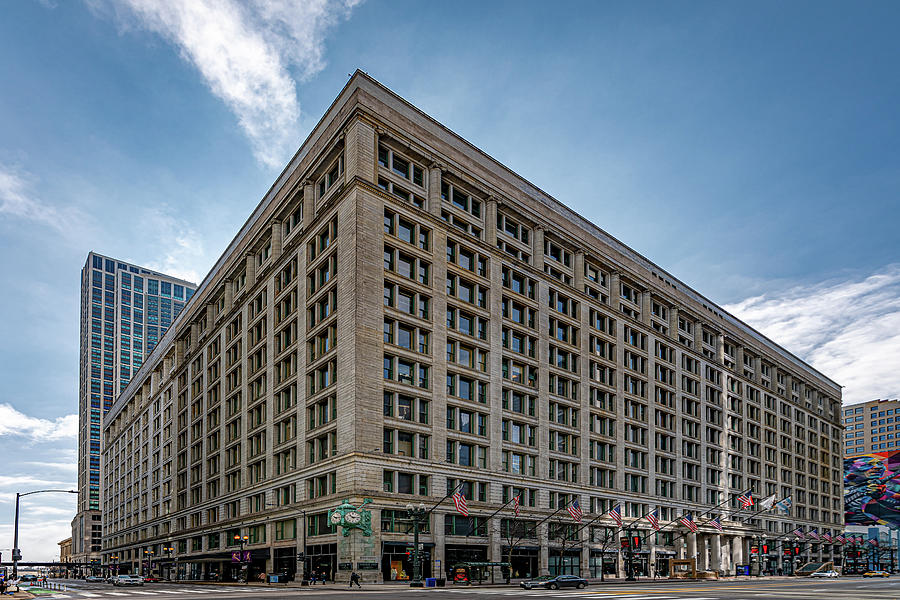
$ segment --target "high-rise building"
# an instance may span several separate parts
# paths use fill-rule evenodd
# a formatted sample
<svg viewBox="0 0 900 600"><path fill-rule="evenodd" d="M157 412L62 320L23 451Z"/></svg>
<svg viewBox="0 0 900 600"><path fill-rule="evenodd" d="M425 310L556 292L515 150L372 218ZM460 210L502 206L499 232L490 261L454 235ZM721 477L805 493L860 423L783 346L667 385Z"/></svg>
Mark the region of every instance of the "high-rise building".
<svg viewBox="0 0 900 600"><path fill-rule="evenodd" d="M878 399L867 402L844 406L842 410L843 414L844 434L844 457L853 457L862 454L900 451L900 399Z"/></svg>
<svg viewBox="0 0 900 600"><path fill-rule="evenodd" d="M100 456L102 419L119 393L123 390L182 310L196 288L195 284L115 259L90 252L81 273L78 475L78 511L72 523L72 559L83 564L99 563L101 546L101 465Z"/></svg>
<svg viewBox="0 0 900 600"><path fill-rule="evenodd" d="M132 570L152 567L166 577L238 579L266 572L293 572L300 565L344 578L354 569L366 578L402 579L412 574L407 505L432 507L419 534L426 576L442 574L462 561L512 561L514 574L623 572L626 562L610 510L619 506L623 523L639 530L644 543L627 557L637 573L667 572L670 557L695 557L699 568L734 572L734 566L753 562L767 570L792 572L800 556L825 562L838 554L830 537L842 530L841 389L836 383L368 77L357 71L220 258L190 303L111 408L103 428L103 554ZM813 532L800 555L786 554L785 541L798 529ZM790 496L790 514L758 507ZM757 503L741 511L741 496L750 490ZM652 531L651 511L663 530Z"/></svg>

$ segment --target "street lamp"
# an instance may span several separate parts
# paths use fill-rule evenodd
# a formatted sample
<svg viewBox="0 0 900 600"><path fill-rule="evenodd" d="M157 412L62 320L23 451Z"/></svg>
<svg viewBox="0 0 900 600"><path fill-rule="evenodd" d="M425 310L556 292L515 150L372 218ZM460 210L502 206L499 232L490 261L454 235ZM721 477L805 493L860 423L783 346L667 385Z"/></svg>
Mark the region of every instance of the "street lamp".
<svg viewBox="0 0 900 600"><path fill-rule="evenodd" d="M413 522L414 532L413 567L413 578L410 583L410 587L423 587L421 568L421 560L419 544L419 533L421 524L427 518L428 510L423 502L416 506L410 503L406 505L407 516Z"/></svg>
<svg viewBox="0 0 900 600"><path fill-rule="evenodd" d="M167 580L171 580L172 571L171 558L172 554L174 551L174 547L164 547L160 550L165 553L167 557L167 563L169 563L168 574Z"/></svg>
<svg viewBox="0 0 900 600"><path fill-rule="evenodd" d="M243 564L244 563L243 556L243 548L244 544L248 542L249 538L247 535L242 536L238 534L234 535L234 542L239 543L240 547L240 563ZM244 575L244 582L247 583L249 574L249 564L243 569L246 569Z"/></svg>
<svg viewBox="0 0 900 600"><path fill-rule="evenodd" d="M148 577L152 576L152 559L155 554L153 550L144 550L144 553L147 557L147 575Z"/></svg>
<svg viewBox="0 0 900 600"><path fill-rule="evenodd" d="M767 535L763 533L760 537L761 542L758 548L759 570L759 576L763 576L764 563L765 565L768 561ZM765 556L765 560L763 554L765 548Z"/></svg>
<svg viewBox="0 0 900 600"><path fill-rule="evenodd" d="M110 556L111 567L114 571L114 576L117 576L119 572L119 556L117 555L112 555L114 556Z"/></svg>
<svg viewBox="0 0 900 600"><path fill-rule="evenodd" d="M21 497L39 493L67 493L78 494L78 490L38 490L29 492L16 494L15 522L14 527L14 540L12 552L13 566L12 578L18 578L17 564L21 557L21 552L18 546L18 534L19 512L19 501Z"/></svg>

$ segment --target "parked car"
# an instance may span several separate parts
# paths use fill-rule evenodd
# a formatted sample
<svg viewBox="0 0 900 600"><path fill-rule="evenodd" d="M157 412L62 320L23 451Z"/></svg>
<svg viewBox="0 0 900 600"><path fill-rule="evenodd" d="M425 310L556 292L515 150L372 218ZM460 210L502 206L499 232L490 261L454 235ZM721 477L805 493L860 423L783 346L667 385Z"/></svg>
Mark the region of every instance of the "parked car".
<svg viewBox="0 0 900 600"><path fill-rule="evenodd" d="M115 580L117 576L115 575L110 575L105 579L105 583L109 583L110 584L114 583Z"/></svg>
<svg viewBox="0 0 900 600"><path fill-rule="evenodd" d="M117 575L112 584L117 587L124 586L143 586L144 582L143 578L139 576L129 575Z"/></svg>
<svg viewBox="0 0 900 600"><path fill-rule="evenodd" d="M105 581L103 577L97 576L92 575L85 578L85 582L92 583L102 583Z"/></svg>
<svg viewBox="0 0 900 600"><path fill-rule="evenodd" d="M38 577L36 575L30 574L25 574L20 577L20 583L35 583L38 581Z"/></svg>
<svg viewBox="0 0 900 600"><path fill-rule="evenodd" d="M811 577L822 578L834 578L839 577L839 573L835 571L831 570L832 571L819 571L812 574Z"/></svg>
<svg viewBox="0 0 900 600"><path fill-rule="evenodd" d="M588 584L587 580L573 575L562 575L556 576L547 575L524 581L520 583L521 587L527 590L541 588L554 590L566 587L574 587L580 589L585 588Z"/></svg>
<svg viewBox="0 0 900 600"><path fill-rule="evenodd" d="M863 577L890 577L890 573L886 571L880 570L874 570L863 573Z"/></svg>

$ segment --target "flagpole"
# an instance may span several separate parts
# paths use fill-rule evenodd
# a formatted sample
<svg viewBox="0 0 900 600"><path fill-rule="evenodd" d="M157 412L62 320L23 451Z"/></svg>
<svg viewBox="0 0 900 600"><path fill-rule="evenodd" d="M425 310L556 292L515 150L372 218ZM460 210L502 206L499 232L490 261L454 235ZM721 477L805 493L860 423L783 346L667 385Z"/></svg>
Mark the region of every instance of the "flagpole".
<svg viewBox="0 0 900 600"><path fill-rule="evenodd" d="M501 511L508 505L512 502L515 497L515 495L506 502L498 509L485 518L486 524L489 524L491 519L495 516ZM469 537L472 533L474 528L470 522L469 532L467 532L466 537ZM474 519L474 514L470 517Z"/></svg>

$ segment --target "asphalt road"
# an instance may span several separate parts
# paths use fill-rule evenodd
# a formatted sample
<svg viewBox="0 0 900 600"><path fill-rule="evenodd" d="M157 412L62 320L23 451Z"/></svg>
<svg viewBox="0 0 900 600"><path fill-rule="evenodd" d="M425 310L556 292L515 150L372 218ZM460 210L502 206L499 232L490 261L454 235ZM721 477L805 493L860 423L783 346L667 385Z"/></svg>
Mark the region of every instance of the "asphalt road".
<svg viewBox="0 0 900 600"><path fill-rule="evenodd" d="M82 581L61 582L68 586L68 590L45 596L49 600L188 600L222 598L227 600L294 599L302 597L333 598L340 600L358 600L360 595L415 600L439 596L449 600L477 600L543 598L634 600L846 600L900 600L900 576L886 579L841 578L836 580L774 579L728 581L667 582L626 584L595 584L584 590L567 589L555 591L539 590L528 591L510 587L453 587L423 590L394 585L364 585L362 589L349 590L342 585L332 584L311 588L248 586L230 586L166 583L149 583L141 587L115 588L108 584L89 584Z"/></svg>

